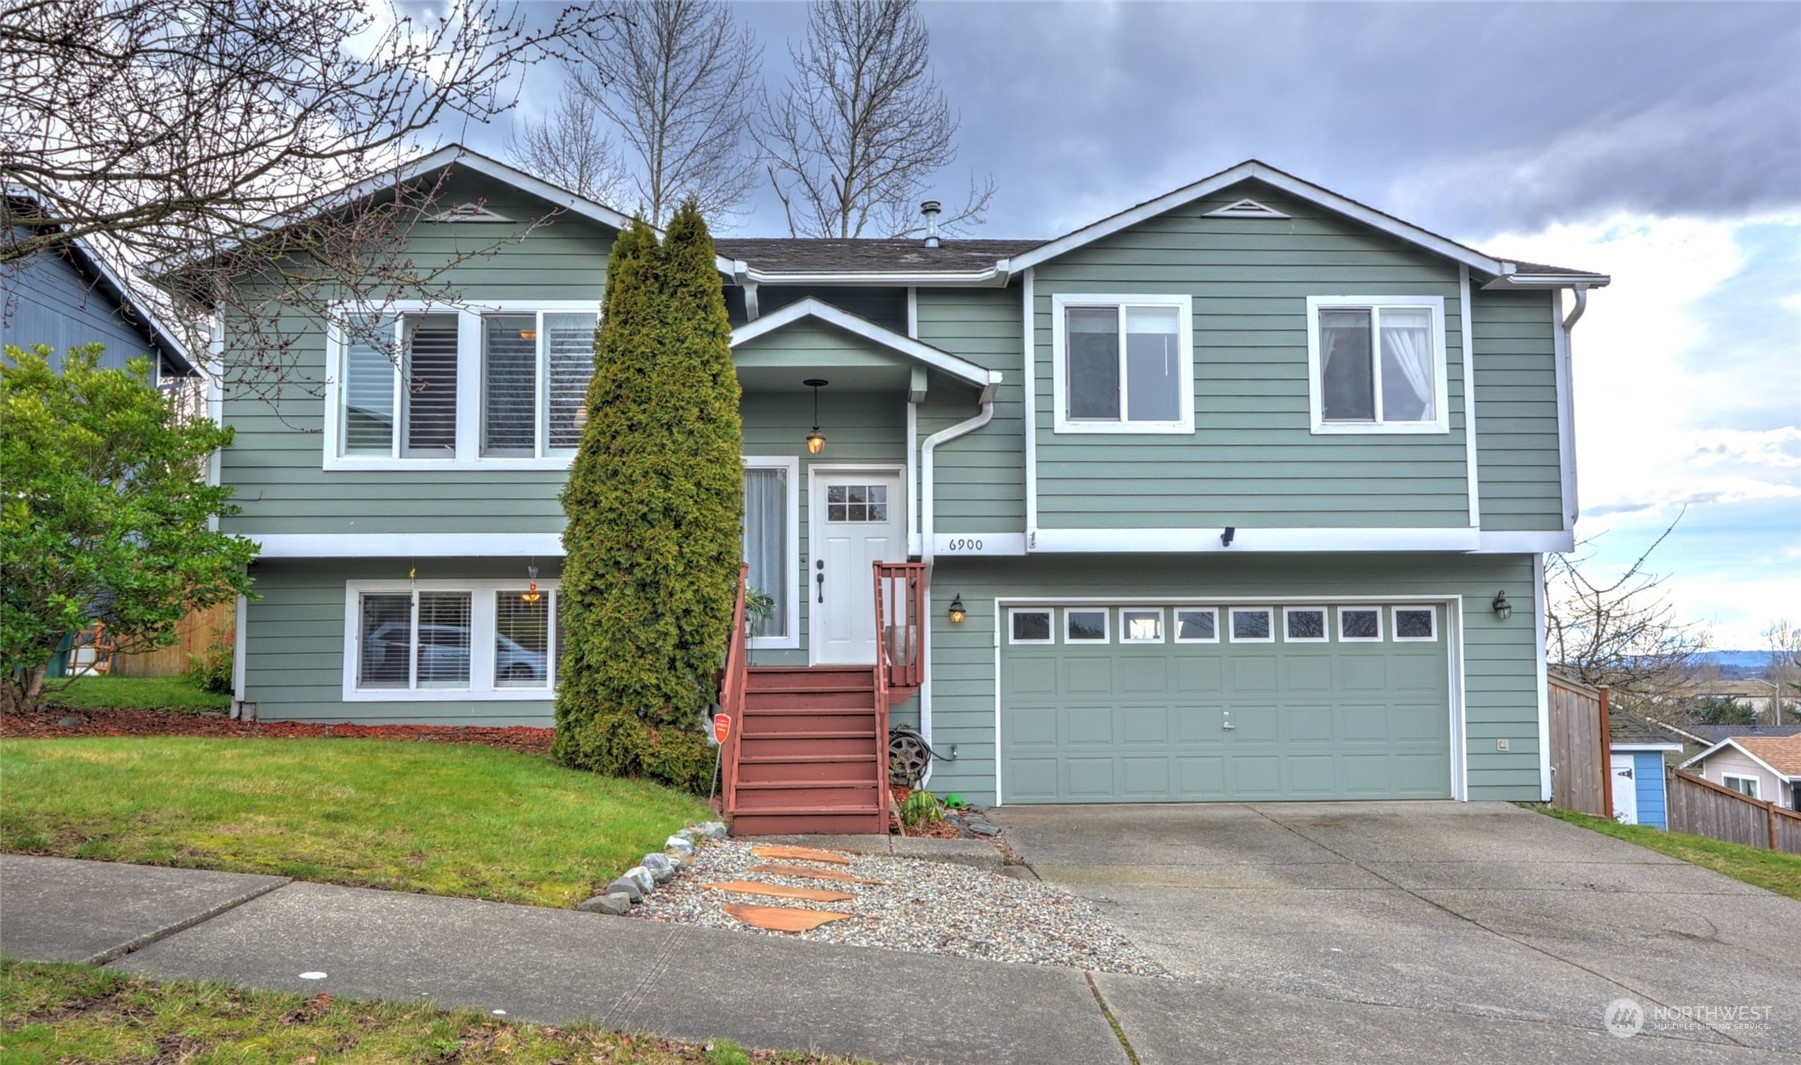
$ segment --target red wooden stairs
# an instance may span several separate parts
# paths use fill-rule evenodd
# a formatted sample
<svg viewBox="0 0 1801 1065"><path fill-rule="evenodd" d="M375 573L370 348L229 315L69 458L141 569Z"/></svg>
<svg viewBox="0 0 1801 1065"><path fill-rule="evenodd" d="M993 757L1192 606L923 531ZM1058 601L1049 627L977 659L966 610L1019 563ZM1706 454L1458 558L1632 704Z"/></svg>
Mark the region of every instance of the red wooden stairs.
<svg viewBox="0 0 1801 1065"><path fill-rule="evenodd" d="M895 640L893 632L916 633L924 596L923 566L910 563L877 563L877 632L889 632L876 665L749 667L741 636L734 639L722 685L722 708L735 718L723 757L725 806L734 836L810 833L885 833L888 825L888 710L917 690L921 665L914 635Z"/></svg>

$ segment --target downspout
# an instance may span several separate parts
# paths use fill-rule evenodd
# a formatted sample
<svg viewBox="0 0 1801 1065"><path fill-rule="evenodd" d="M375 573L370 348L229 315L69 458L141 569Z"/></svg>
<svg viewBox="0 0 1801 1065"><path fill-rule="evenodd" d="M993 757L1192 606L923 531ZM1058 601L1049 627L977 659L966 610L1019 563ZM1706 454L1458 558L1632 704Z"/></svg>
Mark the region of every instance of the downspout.
<svg viewBox="0 0 1801 1065"><path fill-rule="evenodd" d="M1586 311L1588 285L1573 285L1575 304L1568 315L1558 318L1561 311L1560 293L1553 291L1553 320L1557 325L1557 334L1554 339L1559 385L1561 447L1567 456L1565 475L1565 530L1572 533L1580 512L1575 444L1573 383L1574 379L1570 332Z"/></svg>
<svg viewBox="0 0 1801 1065"><path fill-rule="evenodd" d="M1562 326L1567 336L1586 311L1587 295L1587 285L1582 285L1572 286L1575 297L1575 305L1568 316L1563 321Z"/></svg>
<svg viewBox="0 0 1801 1065"><path fill-rule="evenodd" d="M962 437L988 424L994 416L994 396L999 383L1000 373L991 370L990 382L979 395L980 410L975 416L928 436L921 445L921 559L926 569L927 588L930 589L934 562L934 541L935 451L938 445ZM920 733L928 748L932 746L932 626L928 617L921 625L921 650L923 664L920 692ZM920 786L929 784L933 767L929 764Z"/></svg>

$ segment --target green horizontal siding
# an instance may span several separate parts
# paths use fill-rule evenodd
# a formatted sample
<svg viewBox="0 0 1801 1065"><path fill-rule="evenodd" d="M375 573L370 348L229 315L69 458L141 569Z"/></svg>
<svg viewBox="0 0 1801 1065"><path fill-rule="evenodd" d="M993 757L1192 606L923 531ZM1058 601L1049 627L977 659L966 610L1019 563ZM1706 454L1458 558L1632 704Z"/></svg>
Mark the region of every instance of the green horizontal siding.
<svg viewBox="0 0 1801 1065"><path fill-rule="evenodd" d="M351 722L363 724L431 724L550 727L555 712L551 700L381 701L345 702L342 697L346 623L346 583L351 580L398 580L416 568L418 580L523 579L526 565L536 564L543 580L560 576L560 559L397 559L313 561L270 560L255 563L251 570L259 599L246 605L245 620L246 701L256 703L260 721Z"/></svg>
<svg viewBox="0 0 1801 1065"><path fill-rule="evenodd" d="M919 339L986 368L1003 372L1002 383L995 393L993 419L981 429L935 448L935 531L941 533L1021 532L1025 529L1024 418L1021 293L1017 285L1007 289L920 289L916 299ZM935 376L918 416L919 441L978 414L975 390L941 381Z"/></svg>
<svg viewBox="0 0 1801 1065"><path fill-rule="evenodd" d="M1503 531L1564 529L1552 298L1547 292L1479 292L1472 296L1472 325L1475 339L1476 425L1481 520L1483 529Z"/></svg>
<svg viewBox="0 0 1801 1065"><path fill-rule="evenodd" d="M227 383L223 417L237 431L234 445L222 454L222 481L235 486L242 515L222 521L225 531L253 536L276 533L385 533L419 531L466 533L555 533L564 526L557 497L567 474L561 470L360 472L324 470L324 385L327 355L321 322L285 322L289 346L277 354L231 349L231 360L275 359L289 367L279 390L254 380ZM514 221L502 223L419 224L410 233L406 253L426 270L467 258L447 269L443 283L467 300L588 301L598 310L614 231L567 213L551 214L551 206L512 188L464 173L448 182L440 197L445 204L477 201Z"/></svg>
<svg viewBox="0 0 1801 1065"><path fill-rule="evenodd" d="M1469 522L1465 449L1460 289L1456 265L1318 208L1253 184L1233 188L1133 226L1035 268L1036 415L1039 524L1042 528L1299 527L1463 527ZM1194 299L1195 431L1191 436L1054 433L1053 295L1082 293L1188 294ZM1306 298L1313 295L1440 296L1445 302L1450 433L1440 435L1315 436L1309 422ZM1202 217L1247 195L1292 216L1278 221Z"/></svg>
<svg viewBox="0 0 1801 1065"><path fill-rule="evenodd" d="M998 597L1106 597L1112 605L1132 605L1132 598L1190 596L1202 606L1220 597L1463 596L1465 604L1462 633L1470 799L1481 800L1535 800L1539 798L1538 713L1532 555L1482 556L1426 554L1412 556L1384 555L1106 558L1101 556L1035 556L1022 559L940 558L931 588L933 745L942 752L957 744L958 760L937 762L931 785L935 793L956 792L976 802L994 801L996 687L994 600ZM1500 588L1516 606L1512 618L1503 623L1486 606ZM945 617L952 595L960 595L969 612L963 625L951 626ZM1509 753L1494 752L1496 737L1513 740Z"/></svg>
<svg viewBox="0 0 1801 1065"><path fill-rule="evenodd" d="M906 333L906 302L904 288L849 287L839 286L777 286L763 285L758 287L759 315L767 315L804 298L813 297L902 335Z"/></svg>

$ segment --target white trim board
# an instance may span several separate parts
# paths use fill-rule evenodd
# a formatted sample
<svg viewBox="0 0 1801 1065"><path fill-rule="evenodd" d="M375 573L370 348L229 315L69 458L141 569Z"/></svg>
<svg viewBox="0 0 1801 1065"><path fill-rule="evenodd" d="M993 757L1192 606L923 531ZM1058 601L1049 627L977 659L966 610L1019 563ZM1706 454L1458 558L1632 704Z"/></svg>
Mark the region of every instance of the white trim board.
<svg viewBox="0 0 1801 1065"><path fill-rule="evenodd" d="M260 545L259 560L294 558L519 557L539 556L560 557L564 554L560 533L393 533L302 534L241 534Z"/></svg>
<svg viewBox="0 0 1801 1065"><path fill-rule="evenodd" d="M807 297L732 330L731 344L734 349L803 319L813 319L843 330L914 361L938 370L975 387L989 388L1000 383L1002 372L986 369L943 350L888 329L845 311L815 297Z"/></svg>
<svg viewBox="0 0 1801 1065"><path fill-rule="evenodd" d="M1032 553L1070 552L1081 553L1202 553L1413 551L1443 551L1472 552L1481 548L1477 531L1462 526L1447 528L1237 528L1231 546L1221 546L1222 528L1112 529L1037 529L1030 547Z"/></svg>

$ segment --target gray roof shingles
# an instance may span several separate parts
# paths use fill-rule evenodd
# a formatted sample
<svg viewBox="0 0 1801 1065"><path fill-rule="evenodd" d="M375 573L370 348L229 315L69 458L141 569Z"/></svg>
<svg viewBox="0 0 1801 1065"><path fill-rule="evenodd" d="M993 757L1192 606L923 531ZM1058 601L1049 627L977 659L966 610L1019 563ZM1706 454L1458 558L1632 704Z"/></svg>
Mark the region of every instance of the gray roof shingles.
<svg viewBox="0 0 1801 1065"><path fill-rule="evenodd" d="M1801 725L1765 726L1749 725L1692 725L1682 726L1684 730L1707 741L1711 744L1717 744L1729 738L1756 737L1785 737L1801 735Z"/></svg>

